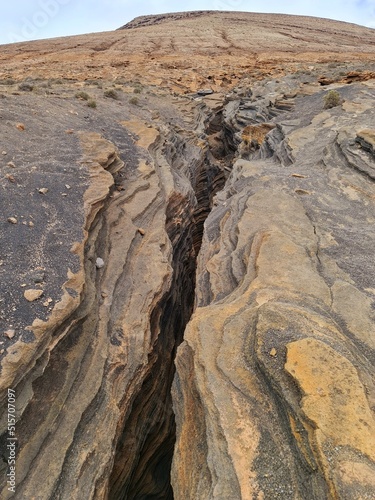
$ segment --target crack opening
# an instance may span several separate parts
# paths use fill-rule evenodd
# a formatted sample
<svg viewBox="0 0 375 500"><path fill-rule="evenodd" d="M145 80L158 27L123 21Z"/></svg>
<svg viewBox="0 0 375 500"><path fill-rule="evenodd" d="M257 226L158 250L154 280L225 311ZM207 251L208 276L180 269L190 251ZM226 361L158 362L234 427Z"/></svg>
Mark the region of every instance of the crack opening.
<svg viewBox="0 0 375 500"><path fill-rule="evenodd" d="M153 351L149 360L152 369L137 395L117 446L113 469L109 483L109 496L110 500L135 499L174 499L170 476L176 434L175 421L172 405L171 387L175 373L174 359L178 347L183 340L183 334L193 312L195 293L196 265L203 235L204 223L211 210L214 195L224 187L227 172L234 156L232 131L225 126L222 109L209 118L206 128L208 149L204 152L193 178L193 188L195 193L196 203L193 207L191 201L180 193L175 193L169 201L166 212L166 229L173 248L173 277L169 293L160 302L154 310L151 318L152 338L156 339ZM131 468L129 466L129 453L135 454Z"/></svg>

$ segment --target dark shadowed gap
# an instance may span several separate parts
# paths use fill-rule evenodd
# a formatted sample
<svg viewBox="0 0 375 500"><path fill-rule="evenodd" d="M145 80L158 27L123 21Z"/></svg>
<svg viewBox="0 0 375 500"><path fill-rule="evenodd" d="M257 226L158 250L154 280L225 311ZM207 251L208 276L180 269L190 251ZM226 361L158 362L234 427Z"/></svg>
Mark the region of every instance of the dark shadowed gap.
<svg viewBox="0 0 375 500"><path fill-rule="evenodd" d="M175 372L174 361L177 349L183 339L184 332L192 314L194 305L197 256L202 242L204 223L212 208L212 201L214 194L223 188L225 183L224 167L231 164L235 151L230 145L234 138L228 136L231 132L223 128L223 118L221 110L209 122L206 130L210 146L199 166L193 180L197 203L194 211L188 199L177 193L170 199L166 212L166 229L173 248L173 275L171 289L155 308L151 317L151 330L155 340L154 350L149 358L152 369L134 402L117 447L114 467L111 475L109 499L116 500L174 499L170 476L176 433L171 394L171 388ZM130 475L126 469L127 453L137 453L135 465ZM175 223L177 217L181 220L179 224Z"/></svg>

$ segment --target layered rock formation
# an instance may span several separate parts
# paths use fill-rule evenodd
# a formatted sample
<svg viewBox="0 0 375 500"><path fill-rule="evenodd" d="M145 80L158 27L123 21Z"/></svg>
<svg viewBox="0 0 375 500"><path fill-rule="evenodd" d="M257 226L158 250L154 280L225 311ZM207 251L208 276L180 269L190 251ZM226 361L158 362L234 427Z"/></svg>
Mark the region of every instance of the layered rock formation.
<svg viewBox="0 0 375 500"><path fill-rule="evenodd" d="M315 95L297 98L290 112L280 114L273 122L277 126L266 135L260 148L247 159L237 159L224 189L216 196L213 209L207 220L197 270L196 308L177 356L177 374L174 386L174 406L177 418L177 443L172 476L177 498L371 498L374 493L374 380L371 366L374 349L373 277L374 167L370 135L359 130L375 120L371 106L375 88L371 86L338 88L345 101L341 109L324 111ZM264 106L263 99L242 100L242 112ZM227 118L232 124L237 115L237 105ZM354 107L360 112L354 116L348 111Z"/></svg>
<svg viewBox="0 0 375 500"><path fill-rule="evenodd" d="M4 48L1 58L1 182L2 186L1 265L1 448L0 485L3 498L51 498L300 499L331 498L369 499L375 496L374 284L374 104L373 31L343 23L302 18L225 13L202 13L143 18L114 33L43 42ZM16 392L16 493L6 484L8 459L7 389ZM208 26L200 38L201 53L194 69L188 61L196 51L196 37L186 38L192 24ZM339 105L325 110L325 95L334 88L340 95ZM157 39L160 43L151 56L154 74L144 56ZM242 63L262 40L250 69ZM204 97L189 92L203 86L216 91ZM29 57L30 73L27 81L20 65ZM222 56L223 69L213 76L210 71ZM301 46L301 36L308 37L309 51ZM127 43L129 54L111 42ZM332 44L320 55L327 36ZM103 67L110 56L116 64Z"/></svg>

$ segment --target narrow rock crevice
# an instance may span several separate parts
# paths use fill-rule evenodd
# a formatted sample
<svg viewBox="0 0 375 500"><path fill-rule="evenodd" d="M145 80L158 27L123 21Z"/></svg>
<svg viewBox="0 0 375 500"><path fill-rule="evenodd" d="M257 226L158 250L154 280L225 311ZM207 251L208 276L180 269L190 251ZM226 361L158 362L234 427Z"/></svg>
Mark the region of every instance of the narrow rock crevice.
<svg viewBox="0 0 375 500"><path fill-rule="evenodd" d="M149 363L152 367L133 404L117 446L113 469L109 482L109 496L110 500L127 499L173 499L173 493L170 481L170 473L176 435L174 414L172 408L171 388L175 372L174 360L178 346L182 341L185 328L192 315L195 297L195 280L197 256L202 242L204 222L211 210L214 194L224 187L226 178L225 169L229 169L234 153L232 146L231 131L223 126L223 114L221 110L209 118L206 126L207 146L201 149L200 157L190 162L186 172L181 158L185 155L186 139L181 136L171 135L163 147L163 155L172 167L173 172L182 172L182 175L189 176L194 196L175 191L171 196L166 211L166 230L173 249L172 258L173 276L169 291L155 307L151 316L151 338L155 340L153 351L149 358ZM130 450L137 454L131 474L126 464Z"/></svg>
<svg viewBox="0 0 375 500"><path fill-rule="evenodd" d="M206 124L207 146L203 163L198 171L192 184L197 198L197 205L194 211L193 219L194 229L194 250L197 257L202 242L204 223L212 209L213 203L213 199L216 193L223 189L229 172L231 171L233 161L237 148L237 142L234 136L235 130L226 121L224 111L221 109L215 113L213 117Z"/></svg>

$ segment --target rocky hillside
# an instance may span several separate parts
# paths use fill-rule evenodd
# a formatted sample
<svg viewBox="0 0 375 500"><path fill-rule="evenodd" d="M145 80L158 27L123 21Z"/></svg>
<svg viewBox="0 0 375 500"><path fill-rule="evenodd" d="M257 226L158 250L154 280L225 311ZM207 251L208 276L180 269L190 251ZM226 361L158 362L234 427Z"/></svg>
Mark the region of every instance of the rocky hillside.
<svg viewBox="0 0 375 500"><path fill-rule="evenodd" d="M0 402L0 492L3 499L184 499L259 500L373 499L375 495L374 275L375 215L375 31L358 26L326 20L289 16L236 13L199 12L138 18L115 32L3 46L0 55L0 167L1 171L0 272Z"/></svg>
<svg viewBox="0 0 375 500"><path fill-rule="evenodd" d="M194 91L207 84L216 91L225 91L235 85L244 77L259 78L283 73L287 67L290 72L301 69L301 64L352 62L359 68L362 61L373 61L375 52L374 30L352 24L323 19L285 15L255 14L232 12L197 12L136 18L122 29L111 32L0 46L0 78L14 78L18 80L30 76L37 78L77 79L81 81L103 78L109 81L138 80L144 84L153 84L180 93Z"/></svg>

